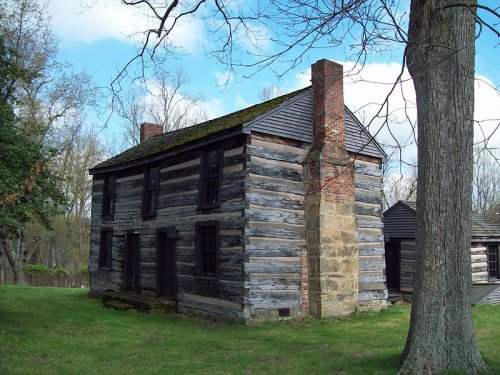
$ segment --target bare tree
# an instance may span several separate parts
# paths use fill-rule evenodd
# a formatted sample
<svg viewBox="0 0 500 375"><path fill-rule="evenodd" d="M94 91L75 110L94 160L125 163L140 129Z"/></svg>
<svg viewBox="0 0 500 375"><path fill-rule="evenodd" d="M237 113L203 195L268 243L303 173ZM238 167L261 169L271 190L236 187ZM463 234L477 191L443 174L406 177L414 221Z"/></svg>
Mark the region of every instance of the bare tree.
<svg viewBox="0 0 500 375"><path fill-rule="evenodd" d="M492 210L495 205L500 203L500 166L496 157L492 150L484 149L475 149L474 162L473 185L473 211L480 214L484 215Z"/></svg>
<svg viewBox="0 0 500 375"><path fill-rule="evenodd" d="M118 113L123 120L122 127L122 135L125 148L139 144L140 125L145 122L150 122L162 125L165 132L169 132L207 120L207 115L202 106L204 97L190 93L187 88L189 83L187 73L179 67L171 71L166 71L162 69L156 69L157 73L153 79L143 85L132 85L130 89L120 96L120 104L118 108Z"/></svg>
<svg viewBox="0 0 500 375"><path fill-rule="evenodd" d="M265 86L259 91L258 96L261 101L266 101L277 97L283 95L287 93L286 90L280 89L279 87L273 86Z"/></svg>
<svg viewBox="0 0 500 375"><path fill-rule="evenodd" d="M309 49L349 45L349 57L363 64L371 53L379 53L402 46L404 50L402 60L412 77L416 93L418 124L418 153L419 177L417 200L417 267L410 327L406 344L402 354L400 374L416 374L455 371L476 374L487 368L476 346L472 324L470 290L470 236L471 230L474 91L475 26L478 25L478 34L488 31L499 37L500 33L495 27L500 17L497 9L480 4L475 0L411 0L409 18L403 3L391 0L303 1L270 0L264 5L252 3L234 7L221 0L180 3L175 0L162 6L147 0L121 0L125 5L145 7L158 21L156 29L147 30L144 46L124 69L123 74L134 61L154 62L159 45L169 40L179 20L188 15L206 17L209 13L214 20L212 32L214 43L220 42L211 53L231 68L248 67L258 71L274 63L288 63L281 75L292 69L304 59ZM261 47L258 32L262 27L269 31L275 48L266 50ZM402 71L395 84L389 89L388 96L375 117L389 111L388 100L402 78ZM238 43L243 34L253 53L238 55Z"/></svg>

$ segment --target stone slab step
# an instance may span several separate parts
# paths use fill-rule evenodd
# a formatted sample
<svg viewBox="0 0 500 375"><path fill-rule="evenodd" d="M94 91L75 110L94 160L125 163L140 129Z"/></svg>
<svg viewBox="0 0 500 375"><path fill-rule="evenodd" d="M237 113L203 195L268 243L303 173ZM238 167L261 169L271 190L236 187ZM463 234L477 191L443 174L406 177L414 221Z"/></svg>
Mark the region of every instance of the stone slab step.
<svg viewBox="0 0 500 375"><path fill-rule="evenodd" d="M129 304L117 301L111 300L107 300L102 302L105 307L112 308L115 310L122 311L126 311L135 310L134 306L133 306Z"/></svg>
<svg viewBox="0 0 500 375"><path fill-rule="evenodd" d="M111 301L114 301L122 304L129 305L134 309L138 311L149 312L177 312L177 305L176 301L167 299L131 293L121 292L105 292L100 294L104 304Z"/></svg>

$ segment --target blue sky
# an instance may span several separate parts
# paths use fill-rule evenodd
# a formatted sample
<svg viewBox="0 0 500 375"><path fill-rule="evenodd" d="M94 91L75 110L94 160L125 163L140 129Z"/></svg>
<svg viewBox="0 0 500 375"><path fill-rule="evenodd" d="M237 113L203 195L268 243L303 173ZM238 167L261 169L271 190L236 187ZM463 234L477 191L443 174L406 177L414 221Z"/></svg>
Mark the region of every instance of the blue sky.
<svg viewBox="0 0 500 375"><path fill-rule="evenodd" d="M147 20L138 8L124 7L119 0L49 0L49 13L52 18L53 31L60 42L60 59L73 65L75 71L86 71L99 86L107 87L118 71L135 53L140 36L131 35L147 26ZM206 56L204 47L212 43L202 20L190 19L180 24L173 43L179 46L183 56L171 64L182 66L190 78L189 91L204 97L204 106L210 117L216 117L259 102L258 93L263 87L273 85L289 92L309 84L309 65L319 59L327 58L342 62L348 69L351 65L341 48L311 51L297 68L290 71L281 79L277 79L271 70L267 69L248 78L243 76L251 74L252 70L238 71L230 77L228 85L221 87L217 83L228 75L226 68L215 60ZM396 50L389 56L377 57L373 55L360 75L347 77L345 81L345 102L365 122L373 116L378 108L376 104L383 100L392 81L400 70L401 52ZM477 45L476 74L479 79L476 85L476 119L497 119L483 123L485 132L492 131L500 120L500 96L491 86L500 88L500 71L497 66L500 59L500 48L494 34L485 30ZM402 96L392 98L393 122L394 132L403 140L411 139L409 126L405 126L402 115L397 113L403 105ZM107 137L117 136L119 120L114 119L104 131ZM411 82L403 84L402 90L410 101L414 96ZM378 137L382 142L390 142L388 131L382 130ZM409 146L408 158L415 158L415 146ZM494 141L500 148L500 134L496 134ZM378 130L376 121L370 132L374 133ZM368 82L385 82L385 86ZM409 108L410 114L414 114L414 108ZM263 44L266 33L263 29Z"/></svg>

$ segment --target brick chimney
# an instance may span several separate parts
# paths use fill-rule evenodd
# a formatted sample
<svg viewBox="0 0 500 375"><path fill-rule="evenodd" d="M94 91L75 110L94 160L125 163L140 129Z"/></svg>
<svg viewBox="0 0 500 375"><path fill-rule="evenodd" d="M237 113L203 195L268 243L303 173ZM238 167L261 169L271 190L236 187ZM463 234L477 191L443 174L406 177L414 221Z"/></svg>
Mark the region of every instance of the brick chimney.
<svg viewBox="0 0 500 375"><path fill-rule="evenodd" d="M306 216L308 305L310 314L318 317L347 315L357 308L358 294L358 275L359 271L357 229L354 212L354 177L353 166L345 147L345 131L343 89L343 66L328 60L318 60L312 67L313 117L313 143L305 161L306 193Z"/></svg>
<svg viewBox="0 0 500 375"><path fill-rule="evenodd" d="M153 137L158 135L163 134L163 126L158 124L148 123L142 123L140 127L140 143L142 143L146 140Z"/></svg>

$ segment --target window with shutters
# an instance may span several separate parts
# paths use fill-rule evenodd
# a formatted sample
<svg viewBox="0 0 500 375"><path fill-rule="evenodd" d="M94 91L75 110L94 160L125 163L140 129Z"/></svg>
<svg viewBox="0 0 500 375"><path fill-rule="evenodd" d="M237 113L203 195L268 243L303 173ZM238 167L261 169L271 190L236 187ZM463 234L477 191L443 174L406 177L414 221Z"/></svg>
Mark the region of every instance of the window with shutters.
<svg viewBox="0 0 500 375"><path fill-rule="evenodd" d="M113 232L111 228L102 228L100 235L99 258L99 268L104 269L111 269L112 257L112 242Z"/></svg>
<svg viewBox="0 0 500 375"><path fill-rule="evenodd" d="M152 217L156 215L157 211L158 202L159 184L159 167L153 167L146 170L144 176L144 182L142 204L142 217Z"/></svg>
<svg viewBox="0 0 500 375"><path fill-rule="evenodd" d="M106 176L104 182L103 190L102 207L102 218L113 218L115 206L116 178L115 176Z"/></svg>
<svg viewBox="0 0 500 375"><path fill-rule="evenodd" d="M221 188L221 183L223 168L223 152L222 147L218 149L215 149L205 152L203 156L200 186L200 207L215 207L220 204Z"/></svg>
<svg viewBox="0 0 500 375"><path fill-rule="evenodd" d="M217 277L218 271L219 243L219 227L218 222L202 222L196 224L196 239L197 261L197 274L200 276Z"/></svg>

